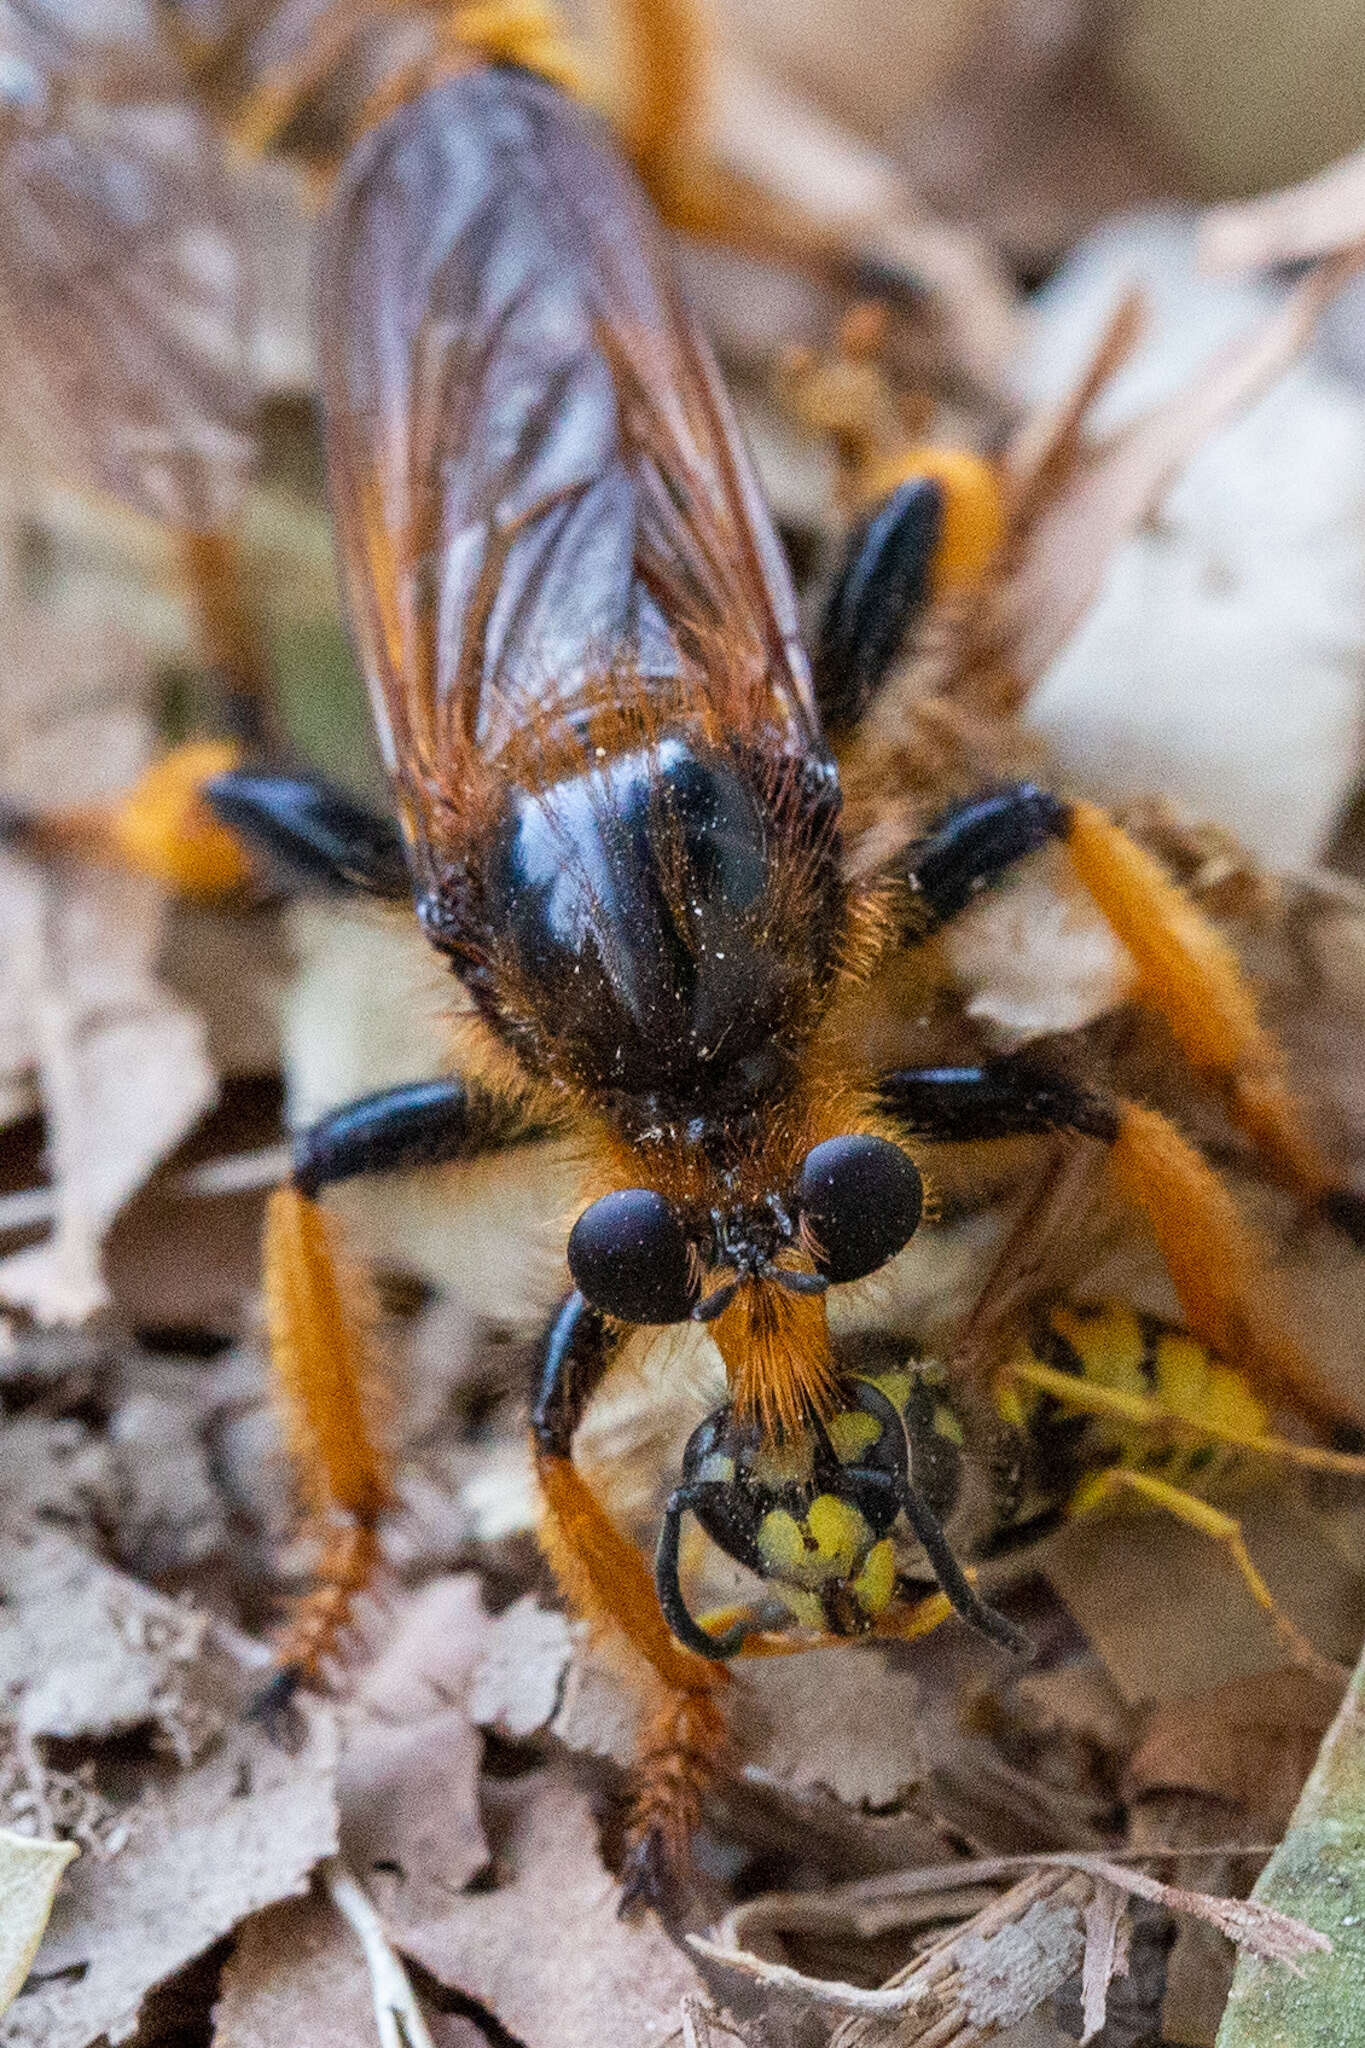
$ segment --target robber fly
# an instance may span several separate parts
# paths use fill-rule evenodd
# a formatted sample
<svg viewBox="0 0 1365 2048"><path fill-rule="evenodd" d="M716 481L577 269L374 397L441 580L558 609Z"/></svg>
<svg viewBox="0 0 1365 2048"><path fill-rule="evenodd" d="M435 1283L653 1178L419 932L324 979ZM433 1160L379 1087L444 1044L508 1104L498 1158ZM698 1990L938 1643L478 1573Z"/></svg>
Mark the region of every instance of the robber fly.
<svg viewBox="0 0 1365 2048"><path fill-rule="evenodd" d="M1255 1360L1264 1382L1313 1406L1310 1374L1261 1311L1254 1251L1202 1160L1158 1114L1019 1059L882 1073L860 1058L855 1023L872 976L897 950L923 945L990 883L1045 846L1059 843L1148 974L1150 998L1283 1175L1350 1226L1360 1219L1301 1131L1234 965L1154 862L1094 808L1022 782L970 792L872 870L843 839L839 769L825 729L852 722L888 674L897 647L886 614L930 590L941 535L962 530L948 469L905 480L852 534L811 677L786 566L710 353L680 295L660 222L595 118L532 69L470 61L403 98L350 149L322 225L319 310L329 478L348 597L397 810L398 832L306 778L241 772L210 787L218 815L279 858L414 904L422 929L469 993L460 1077L394 1089L331 1113L297 1139L293 1180L271 1198L266 1287L277 1374L309 1492L331 1519L319 1584L284 1641L279 1692L316 1668L371 1567L388 1478L366 1411L366 1346L350 1273L318 1195L346 1177L480 1156L551 1128L573 1133L582 1159L582 1206L567 1239L568 1292L545 1341L532 1418L547 1550L573 1606L624 1635L653 1674L629 1883L648 1892L683 1855L724 1740L725 1661L750 1629L711 1638L682 1608L667 1557L655 1578L573 1464L575 1430L631 1326L704 1323L727 1370L730 1509L743 1520L765 1462L818 1445L851 1409L827 1322L827 1294L879 1272L932 1213L917 1139L972 1141L1058 1131L1108 1148L1123 1190L1149 1213L1194 1327ZM891 1483L855 1476L875 1542L904 1515L958 1612L1010 1647L1018 1633L972 1589L906 1460ZM862 1616L877 1631L894 1624L893 1589L880 1581ZM849 1614L860 1598L852 1564L824 1589Z"/></svg>

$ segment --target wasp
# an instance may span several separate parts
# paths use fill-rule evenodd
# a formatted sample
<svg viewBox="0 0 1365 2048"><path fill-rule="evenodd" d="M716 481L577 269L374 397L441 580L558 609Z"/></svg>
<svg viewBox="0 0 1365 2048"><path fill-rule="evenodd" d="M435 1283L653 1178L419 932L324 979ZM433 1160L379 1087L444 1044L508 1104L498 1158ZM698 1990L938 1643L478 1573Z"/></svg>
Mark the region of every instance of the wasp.
<svg viewBox="0 0 1365 2048"><path fill-rule="evenodd" d="M566 1244L566 1296L544 1340L531 1417L546 1550L571 1607L631 1646L650 1697L626 1890L657 1898L681 1865L724 1750L728 1659L762 1629L701 1625L684 1602L676 1569L680 1515L689 1511L811 1621L810 1592L834 1633L904 1633L913 1616L886 1543L903 1517L950 1607L1010 1648L1018 1633L977 1594L942 1525L950 1503L913 1454L910 1395L849 1371L830 1340L829 1296L879 1273L936 1213L925 1146L1052 1134L1105 1151L1121 1193L1148 1216L1198 1340L1247 1361L1269 1393L1330 1419L1331 1405L1262 1298L1260 1251L1202 1158L1157 1111L1021 1059L881 1070L858 1025L879 972L920 951L980 893L1047 848L1061 848L1139 965L1141 994L1287 1183L1358 1235L1362 1217L1307 1133L1233 957L1156 863L1095 806L1019 779L965 789L890 846L846 817L839 759L893 667L908 615L956 560L990 557L997 512L980 464L919 464L856 521L810 666L787 567L713 358L681 294L661 221L612 141L536 45L512 63L453 49L385 93L343 159L321 223L318 316L329 484L348 601L394 799L395 825L307 777L243 768L207 785L217 818L279 861L411 906L466 994L453 1073L345 1105L297 1136L292 1175L268 1203L264 1275L274 1372L303 1487L327 1534L316 1583L282 1640L275 1702L319 1668L372 1570L390 1483L373 1414L372 1305L320 1197L351 1177L474 1160L553 1130L575 1141L581 1194ZM730 1398L692 1444L652 1572L573 1461L577 1429L631 1329L701 1323L724 1363Z"/></svg>
<svg viewBox="0 0 1365 2048"><path fill-rule="evenodd" d="M1039 1541L1063 1521L1124 1500L1166 1512L1219 1544L1274 1627L1288 1660L1311 1667L1322 1660L1275 1601L1248 1551L1237 1520L1220 1504L1273 1461L1361 1477L1360 1456L1278 1437L1249 1377L1180 1328L1120 1302L1056 1303L1007 1349L994 1375L994 1409L1004 1434L991 1460L985 1496L973 1503L965 1479L979 1422L943 1365L878 1338L845 1356L838 1406L775 1443L728 1401L696 1426L683 1454L681 1481L664 1506L656 1558L657 1597L677 1640L710 1658L778 1652L870 1634L899 1606L896 1635L913 1640L955 1612L1009 1651L1027 1647L1019 1629L981 1600L961 1559L995 1560ZM680 1566L683 1532L690 1515L716 1551L759 1581L762 1600L696 1615L685 1593Z"/></svg>

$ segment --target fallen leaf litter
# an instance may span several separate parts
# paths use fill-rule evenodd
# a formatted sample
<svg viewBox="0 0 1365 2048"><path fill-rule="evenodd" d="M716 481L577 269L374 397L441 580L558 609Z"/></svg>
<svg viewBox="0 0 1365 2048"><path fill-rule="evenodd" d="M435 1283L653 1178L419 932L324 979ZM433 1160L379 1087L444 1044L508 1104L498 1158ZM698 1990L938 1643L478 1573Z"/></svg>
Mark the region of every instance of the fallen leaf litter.
<svg viewBox="0 0 1365 2048"><path fill-rule="evenodd" d="M1 1362L0 1989L12 1996L0 2042L30 2048L168 2038L157 1999L182 1987L216 2048L277 2042L550 2048L659 2042L972 2048L1070 2002L1081 2039L1101 2041L1124 1987L1180 2040L1211 2040L1218 2013L1180 2021L1182 1945L1222 1985L1212 1928L1243 1950L1226 2048L1263 2042L1243 2017L1266 1982L1289 2001L1328 1943L1301 1844L1335 1817L1343 1769L1359 1757L1355 1688L1341 1695L1365 1619L1365 1546L1349 1486L1266 1490L1246 1522L1273 1589L1343 1668L1341 1681L1284 1669L1273 1635L1187 1531L1077 1526L1008 1572L1041 1655L1023 1676L958 1632L909 1648L781 1659L742 1678L734 1776L702 1841L697 1908L683 1938L616 1918L613 1858L637 1710L616 1663L559 1614L537 1557L521 1419L529 1337L554 1288L560 1242L544 1224L548 1153L514 1186L461 1196L438 1174L351 1216L386 1269L401 1476L385 1571L331 1699L303 1704L284 1745L248 1719L272 1606L306 1577L263 1404L253 1273L215 1217L237 1216L244 1248L278 1158L280 1092L306 1110L441 1060L443 1004L416 941L325 908L252 913L261 943L244 946L240 913L182 915L153 884L9 853L0 860L0 1097L15 1156L0 1297L12 1314ZM1203 244L1224 265L1327 259L1224 359L1121 429L1095 431L1091 404L1142 344L1139 307L1123 300L1067 400L1021 415L1006 376L1022 308L988 250L928 219L878 152L846 140L776 88L762 141L809 180L816 132L941 294L940 330L914 335L929 386L1007 440L1017 520L1006 575L981 601L941 620L878 714L868 775L903 714L931 772L1047 753L1008 719L1065 645L1190 452L1297 357L1365 231L1358 161L1277 200L1208 217ZM8 801L86 801L133 777L154 746L153 665L165 661L164 564L47 489L6 480L3 786ZM1267 978L1269 1005L1348 1162L1365 1155L1359 1048L1365 1012L1365 900L1348 874L1275 877L1200 838L1196 820L1148 813L1145 829ZM970 1030L999 1045L1088 1030L1134 1072L1163 1052L1115 1023L1127 971L1045 883L958 942ZM1291 1301L1351 1396L1365 1295L1345 1256L1258 1180L1208 1105L1176 1099L1281 1246ZM706 1359L653 1355L606 1397L590 1434L622 1521L648 1524L658 1472L707 1401ZM784 331L754 336L752 317L730 363L759 447L777 450L772 494L828 543L834 515L799 461L784 469L770 373ZM890 1316L931 1341L1003 1239L989 1215L899 1281ZM1151 1251L1096 1208L1062 1277L1169 1309ZM394 974L415 992L399 1040L327 1021ZM753 166L755 86L725 75L726 150ZM1252 1903L1198 1888L1246 1887L1283 1829L1338 1708L1331 1744ZM267 434L253 517L276 537L287 498ZM20 559L34 525L53 536L46 604L27 595ZM126 595L127 637L88 630L111 583ZM1057 922L1032 966L1008 932L1040 927L1040 894ZM305 539L269 573L317 592ZM482 1320L423 1291L455 1274ZM282 1084L273 1035L279 976L289 977ZM1111 764L1110 801L1159 797ZM1332 1969L1355 1950L1352 1915L1336 1911ZM35 1111L41 1113L47 1183L33 1187ZM239 489L246 449L229 441L222 476ZM1026 231L1071 237L1039 202ZM307 364L307 342L285 335L274 358ZM241 1160L217 1195L193 1176ZM1141 184L1111 155L1123 197ZM237 1032L241 1008L273 1021Z"/></svg>

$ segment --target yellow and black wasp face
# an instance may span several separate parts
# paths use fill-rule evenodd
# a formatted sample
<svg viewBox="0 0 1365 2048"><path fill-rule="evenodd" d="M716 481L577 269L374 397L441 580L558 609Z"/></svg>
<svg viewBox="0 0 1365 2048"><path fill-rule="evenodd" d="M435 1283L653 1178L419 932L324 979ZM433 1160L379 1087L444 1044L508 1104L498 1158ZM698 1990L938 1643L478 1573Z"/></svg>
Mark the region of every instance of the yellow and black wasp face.
<svg viewBox="0 0 1365 2048"><path fill-rule="evenodd" d="M684 1454L682 1483L668 1501L659 1541L655 1577L664 1613L677 1639L711 1658L734 1655L749 1633L770 1623L763 1611L712 1634L694 1618L680 1590L679 1549L683 1518L689 1511L720 1550L756 1574L772 1592L772 1620L848 1637L867 1631L900 1591L894 1532L903 1516L952 1606L997 1639L1019 1648L1018 1633L971 1592L941 1527L956 1503L960 1484L960 1428L940 1398L934 1375L914 1367L846 1379L842 1404L827 1418L773 1439L726 1404L697 1427Z"/></svg>

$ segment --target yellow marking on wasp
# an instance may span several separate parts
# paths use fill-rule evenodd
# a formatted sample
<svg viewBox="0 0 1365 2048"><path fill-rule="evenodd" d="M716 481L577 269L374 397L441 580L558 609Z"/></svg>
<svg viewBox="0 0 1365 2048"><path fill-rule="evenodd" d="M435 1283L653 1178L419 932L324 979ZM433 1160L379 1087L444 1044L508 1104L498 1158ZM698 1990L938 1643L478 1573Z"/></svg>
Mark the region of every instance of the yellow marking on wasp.
<svg viewBox="0 0 1365 2048"><path fill-rule="evenodd" d="M933 1413L933 1428L935 1435L961 1448L965 1446L965 1433L960 1419L955 1412L944 1403L940 1402L935 1405Z"/></svg>
<svg viewBox="0 0 1365 2048"><path fill-rule="evenodd" d="M736 1464L733 1456L720 1452L712 1452L702 1461L697 1474L699 1480L708 1483L730 1484L734 1481L736 1473Z"/></svg>
<svg viewBox="0 0 1365 2048"><path fill-rule="evenodd" d="M861 1569L852 1581L852 1592L863 1612L870 1616L879 1615L890 1605L896 1590L896 1565L894 1544L888 1536L874 1545Z"/></svg>
<svg viewBox="0 0 1365 2048"><path fill-rule="evenodd" d="M812 1502L807 1515L807 1525L816 1545L816 1557L824 1567L822 1577L831 1569L840 1577L846 1578L851 1574L860 1555L866 1550L869 1533L865 1518L855 1507L831 1494L821 1494Z"/></svg>
<svg viewBox="0 0 1365 2048"><path fill-rule="evenodd" d="M812 1635L798 1636L779 1631L757 1631L746 1638L738 1654L747 1657L787 1656L825 1647L848 1647L851 1638L825 1630L818 1602L810 1595L783 1594L799 1624L812 1630ZM868 1636L881 1640L913 1641L931 1633L954 1613L944 1593L936 1592L909 1606L896 1606L879 1616ZM705 1616L705 1625L714 1629L750 1610L733 1608ZM814 1618L807 1620L797 1605L802 1602L813 1611ZM975 1580L975 1572L967 1570L968 1580Z"/></svg>
<svg viewBox="0 0 1365 2048"><path fill-rule="evenodd" d="M881 1436L881 1425L875 1417L861 1410L852 1409L838 1412L831 1417L827 1426L831 1444L838 1459L844 1464L851 1464Z"/></svg>
<svg viewBox="0 0 1365 2048"><path fill-rule="evenodd" d="M775 1586L776 1591L798 1625L807 1629L823 1631L825 1619L823 1606L817 1593L778 1582Z"/></svg>
<svg viewBox="0 0 1365 2048"><path fill-rule="evenodd" d="M914 1383L914 1375L906 1369L889 1369L875 1374L858 1375L882 1394L898 1413L903 1413L909 1401Z"/></svg>
<svg viewBox="0 0 1365 2048"><path fill-rule="evenodd" d="M1006 1367L996 1391L996 1407L1001 1419L1010 1426L1021 1431L1026 1429L1029 1411L1033 1404L1032 1400L1026 1400L1020 1372L1015 1366Z"/></svg>
<svg viewBox="0 0 1365 2048"><path fill-rule="evenodd" d="M1086 1379L1118 1391L1145 1397L1149 1390L1141 1368L1145 1349L1141 1324L1135 1312L1124 1304L1106 1304L1098 1310L1079 1310L1067 1304L1056 1308L1049 1318L1050 1326L1073 1347L1082 1362Z"/></svg>
<svg viewBox="0 0 1365 2048"><path fill-rule="evenodd" d="M806 1553L802 1531L795 1518L786 1509L773 1509L765 1515L757 1531L756 1544L766 1572L780 1578L793 1576L805 1561Z"/></svg>
<svg viewBox="0 0 1365 2048"><path fill-rule="evenodd" d="M829 1493L815 1497L802 1524L785 1509L771 1509L764 1517L757 1533L757 1546L766 1575L776 1581L789 1580L799 1586L816 1587L830 1580L847 1581L870 1545L870 1531L863 1515L854 1507Z"/></svg>
<svg viewBox="0 0 1365 2048"><path fill-rule="evenodd" d="M1188 1414L1174 1412L1157 1398L1135 1396L1093 1384L1084 1379L1046 1366L1026 1354L1005 1367L1006 1383L997 1399L997 1411L1008 1421L1010 1379L1052 1396L1063 1406L1129 1426L1135 1431L1177 1433L1183 1437L1226 1444L1255 1455L1293 1463L1305 1468L1365 1476L1365 1456L1300 1444L1276 1435L1225 1424L1201 1410Z"/></svg>

